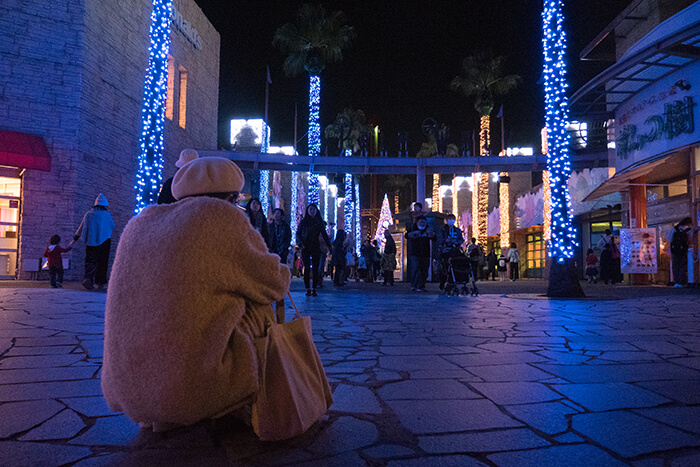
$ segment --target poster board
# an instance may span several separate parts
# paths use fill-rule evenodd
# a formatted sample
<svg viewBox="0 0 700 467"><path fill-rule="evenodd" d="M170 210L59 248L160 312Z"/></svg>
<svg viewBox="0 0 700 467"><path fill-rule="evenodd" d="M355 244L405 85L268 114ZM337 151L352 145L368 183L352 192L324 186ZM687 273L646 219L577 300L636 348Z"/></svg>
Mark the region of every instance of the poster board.
<svg viewBox="0 0 700 467"><path fill-rule="evenodd" d="M397 266L393 273L394 273L394 281L403 281L404 266L404 234L399 232L399 233L391 233L396 245L396 262Z"/></svg>
<svg viewBox="0 0 700 467"><path fill-rule="evenodd" d="M657 228L631 228L631 229L620 229L620 264L622 273L630 273L653 274L657 274L659 242Z"/></svg>

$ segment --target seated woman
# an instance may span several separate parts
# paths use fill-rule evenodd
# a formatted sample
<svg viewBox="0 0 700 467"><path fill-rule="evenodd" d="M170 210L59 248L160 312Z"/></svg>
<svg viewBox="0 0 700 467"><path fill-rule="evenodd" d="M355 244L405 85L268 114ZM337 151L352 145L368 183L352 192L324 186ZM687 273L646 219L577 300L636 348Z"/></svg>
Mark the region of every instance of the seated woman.
<svg viewBox="0 0 700 467"><path fill-rule="evenodd" d="M122 411L133 420L158 430L177 425L187 425L226 414L250 403L259 386L258 362L253 340L265 335L265 321L273 316L271 303L283 298L289 289L290 274L277 255L270 254L261 236L253 229L243 210L234 204L244 181L242 171L230 160L213 157L195 159L181 168L174 177L172 191L177 203L147 207L129 222L120 238L107 295L102 389L109 406L116 411Z"/></svg>

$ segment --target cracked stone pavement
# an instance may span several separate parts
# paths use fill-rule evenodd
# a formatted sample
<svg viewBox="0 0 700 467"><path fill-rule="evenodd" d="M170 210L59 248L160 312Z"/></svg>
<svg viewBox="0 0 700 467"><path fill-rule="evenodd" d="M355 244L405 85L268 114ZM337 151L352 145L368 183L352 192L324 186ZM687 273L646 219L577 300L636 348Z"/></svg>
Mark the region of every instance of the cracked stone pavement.
<svg viewBox="0 0 700 467"><path fill-rule="evenodd" d="M447 297L434 293L410 294L404 284L385 289L378 284L356 284L343 290L324 288L318 297L304 297L297 279L292 294L301 311L312 317L314 337L334 393L334 404L328 414L300 438L276 443L261 443L247 427L226 419L154 434L108 408L100 391L105 294L64 289L0 288L0 465L73 465L82 466L131 465L488 466L700 466L700 293L656 295L640 298L633 291L620 300L548 300L538 296L490 294L477 297Z"/></svg>

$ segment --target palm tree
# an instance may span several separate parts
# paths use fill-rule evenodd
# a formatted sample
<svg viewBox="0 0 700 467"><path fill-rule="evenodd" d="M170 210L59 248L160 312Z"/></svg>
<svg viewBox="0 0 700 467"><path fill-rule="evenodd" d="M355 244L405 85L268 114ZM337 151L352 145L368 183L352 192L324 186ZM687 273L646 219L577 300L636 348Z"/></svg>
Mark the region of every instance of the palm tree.
<svg viewBox="0 0 700 467"><path fill-rule="evenodd" d="M425 158L436 157L438 154L438 144L434 132L427 132L428 140L427 142L422 143L421 147L416 155L419 158ZM440 212L442 208L441 203L441 199L439 194L440 186L440 174L433 174L432 189L432 211ZM444 157L459 157L459 148L454 144L447 144L446 147Z"/></svg>
<svg viewBox="0 0 700 467"><path fill-rule="evenodd" d="M348 48L355 33L353 28L345 24L345 18L343 12L333 12L329 16L321 5L303 4L298 11L296 24L288 23L277 29L272 43L287 55L282 68L287 76L296 76L305 71L309 74L310 85L309 100L309 115L308 148L310 156L318 156L320 152L320 124L319 120L320 98L320 74L327 64L342 61L342 50ZM318 203L318 174L309 174L309 185L308 202Z"/></svg>
<svg viewBox="0 0 700 467"><path fill-rule="evenodd" d="M494 57L489 53L481 52L463 59L461 74L453 79L451 83L451 90L462 93L465 97L474 97L474 106L481 118L480 127L480 156L487 155L490 142L490 114L494 107L496 97L503 96L513 90L521 79L518 75L503 75L502 68L505 61L504 56ZM476 208L472 205L472 214L474 221L476 237L479 243L485 246L487 239L486 220L486 214L488 207L488 173L481 173L478 181L475 175L474 188L477 192L478 201Z"/></svg>
<svg viewBox="0 0 700 467"><path fill-rule="evenodd" d="M345 108L342 113L338 114L334 122L326 127L325 132L326 139L337 139L340 152L347 157L351 157L356 150L359 150L359 141L362 134L369 131L366 121L365 115L362 110L355 110L351 108ZM353 187L354 187L352 174L346 173L344 177L345 182L344 223L344 229L349 235L352 231L352 223L347 221L353 217L354 209L354 203L360 200L353 200Z"/></svg>
<svg viewBox="0 0 700 467"><path fill-rule="evenodd" d="M400 193L408 187L411 186L411 179L405 175L389 175L386 180L384 184L387 190L393 192L394 196L394 214L399 214L399 201Z"/></svg>

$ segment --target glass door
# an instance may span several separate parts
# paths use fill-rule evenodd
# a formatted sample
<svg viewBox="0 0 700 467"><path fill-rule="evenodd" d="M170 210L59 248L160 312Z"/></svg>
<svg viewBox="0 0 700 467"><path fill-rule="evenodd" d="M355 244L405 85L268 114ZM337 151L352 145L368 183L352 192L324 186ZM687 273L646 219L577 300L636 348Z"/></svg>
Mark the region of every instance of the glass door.
<svg viewBox="0 0 700 467"><path fill-rule="evenodd" d="M533 234L528 234L527 239L527 248L526 252L527 268L527 277L532 278L542 278L543 274L545 258L544 247L544 242L542 237L542 233L535 233Z"/></svg>
<svg viewBox="0 0 700 467"><path fill-rule="evenodd" d="M0 177L0 279L14 279L16 270L17 262L19 227L20 200L21 188L21 180L18 178Z"/></svg>

